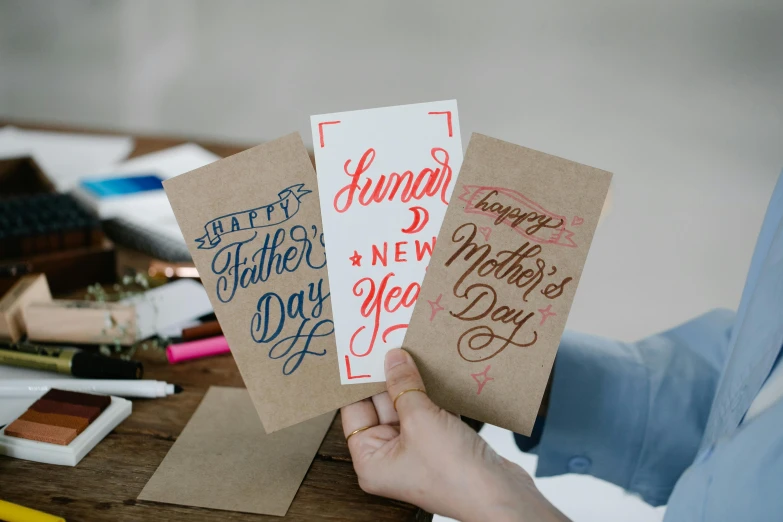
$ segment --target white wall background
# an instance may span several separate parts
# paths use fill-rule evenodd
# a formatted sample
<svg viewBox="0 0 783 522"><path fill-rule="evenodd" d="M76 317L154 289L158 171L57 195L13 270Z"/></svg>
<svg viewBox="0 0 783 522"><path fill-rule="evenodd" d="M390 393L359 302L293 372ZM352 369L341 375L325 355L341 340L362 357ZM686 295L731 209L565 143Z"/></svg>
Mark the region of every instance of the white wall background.
<svg viewBox="0 0 783 522"><path fill-rule="evenodd" d="M309 142L309 114L451 98L458 98L464 145L474 130L614 172L614 209L598 230L569 322L569 327L630 340L673 325L714 306L736 307L758 228L783 158L783 2L755 0L655 1L402 1L154 1L0 0L0 116L158 134L171 134L256 143L296 130ZM539 482L547 495L575 520L659 520L663 514L612 487L587 478L573 476ZM497 448L533 470L536 459L515 452L507 432L488 428L484 433Z"/></svg>

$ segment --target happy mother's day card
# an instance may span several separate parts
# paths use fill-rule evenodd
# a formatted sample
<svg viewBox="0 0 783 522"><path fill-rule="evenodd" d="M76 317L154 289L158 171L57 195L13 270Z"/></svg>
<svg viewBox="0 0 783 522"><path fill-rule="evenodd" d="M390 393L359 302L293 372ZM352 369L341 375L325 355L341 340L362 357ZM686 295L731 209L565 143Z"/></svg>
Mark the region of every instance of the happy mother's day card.
<svg viewBox="0 0 783 522"><path fill-rule="evenodd" d="M611 173L475 133L473 134L405 340L405 346L415 357L432 401L445 409L524 434L530 435L610 183Z"/></svg>

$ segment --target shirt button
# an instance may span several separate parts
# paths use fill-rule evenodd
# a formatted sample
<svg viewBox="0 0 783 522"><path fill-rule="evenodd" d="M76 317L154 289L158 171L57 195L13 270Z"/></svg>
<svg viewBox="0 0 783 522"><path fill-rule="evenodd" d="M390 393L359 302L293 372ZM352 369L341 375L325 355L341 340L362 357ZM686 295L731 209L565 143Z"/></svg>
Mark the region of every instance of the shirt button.
<svg viewBox="0 0 783 522"><path fill-rule="evenodd" d="M712 444L706 448L695 457L693 464L695 465L700 464L708 460L712 454L716 445Z"/></svg>
<svg viewBox="0 0 783 522"><path fill-rule="evenodd" d="M569 472L583 474L588 472L590 468L592 463L590 459L581 455L570 458L567 465Z"/></svg>

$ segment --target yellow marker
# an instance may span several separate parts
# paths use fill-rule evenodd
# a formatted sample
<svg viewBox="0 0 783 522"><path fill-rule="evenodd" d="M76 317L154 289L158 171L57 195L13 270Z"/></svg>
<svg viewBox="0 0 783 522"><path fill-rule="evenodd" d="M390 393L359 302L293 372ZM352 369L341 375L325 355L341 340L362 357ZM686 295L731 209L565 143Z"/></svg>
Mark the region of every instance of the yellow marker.
<svg viewBox="0 0 783 522"><path fill-rule="evenodd" d="M0 520L8 522L65 522L64 518L56 516L8 502L0 500Z"/></svg>

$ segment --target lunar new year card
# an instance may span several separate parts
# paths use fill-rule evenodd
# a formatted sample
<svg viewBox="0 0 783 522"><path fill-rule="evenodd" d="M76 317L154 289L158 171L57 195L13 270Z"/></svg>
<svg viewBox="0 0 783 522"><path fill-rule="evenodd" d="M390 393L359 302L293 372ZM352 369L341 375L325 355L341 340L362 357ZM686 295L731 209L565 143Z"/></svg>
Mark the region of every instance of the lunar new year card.
<svg viewBox="0 0 783 522"><path fill-rule="evenodd" d="M463 159L456 100L311 116L311 122L330 278L341 383L348 384L385 381L383 358L389 349L401 346L436 240Z"/></svg>

